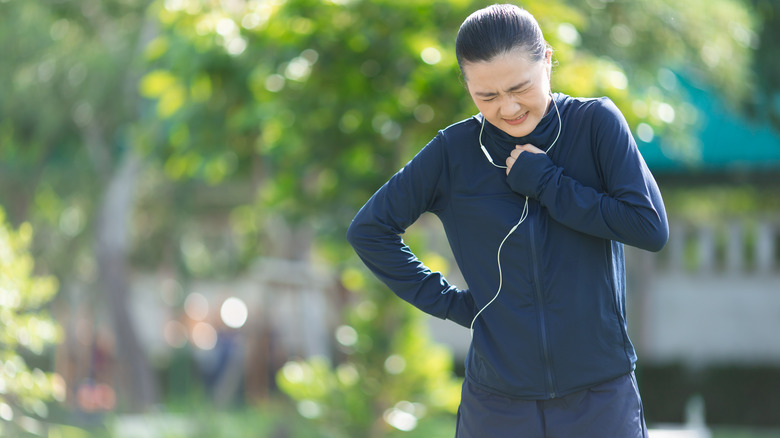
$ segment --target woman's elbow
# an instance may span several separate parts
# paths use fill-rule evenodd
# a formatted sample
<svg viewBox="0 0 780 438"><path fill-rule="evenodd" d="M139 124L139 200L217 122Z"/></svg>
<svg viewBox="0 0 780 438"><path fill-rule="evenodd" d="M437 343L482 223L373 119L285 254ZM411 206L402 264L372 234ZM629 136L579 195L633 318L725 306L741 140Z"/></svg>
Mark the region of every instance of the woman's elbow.
<svg viewBox="0 0 780 438"><path fill-rule="evenodd" d="M360 239L360 234L358 230L359 228L356 221L353 220L347 229L346 235L346 239L349 244L354 247L356 246Z"/></svg>
<svg viewBox="0 0 780 438"><path fill-rule="evenodd" d="M646 238L642 245L638 246L642 249L653 252L659 252L664 248L669 238L669 229L667 221L663 220L658 223L647 233Z"/></svg>

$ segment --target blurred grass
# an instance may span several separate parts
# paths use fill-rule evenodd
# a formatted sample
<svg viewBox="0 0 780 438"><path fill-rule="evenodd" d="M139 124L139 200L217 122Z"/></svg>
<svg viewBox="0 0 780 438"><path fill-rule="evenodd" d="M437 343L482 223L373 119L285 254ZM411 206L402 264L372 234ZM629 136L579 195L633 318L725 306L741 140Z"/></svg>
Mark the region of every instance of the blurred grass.
<svg viewBox="0 0 780 438"><path fill-rule="evenodd" d="M107 414L98 422L93 422L91 427L76 424L64 425L50 425L47 435L22 435L27 436L47 436L51 438L241 438L346 438L344 434L325 431L314 421L308 420L299 415L293 402L284 398L253 405L240 405L230 408L218 408L198 396L167 404L167 412L147 415L127 415L115 416ZM393 429L385 436L389 438L453 438L455 431L455 415L450 415L423 416L414 430L406 432ZM725 426L710 426L713 438L780 438L780 429L767 429ZM648 424L652 431L653 424ZM78 418L75 414L71 419Z"/></svg>
<svg viewBox="0 0 780 438"><path fill-rule="evenodd" d="M740 428L720 427L712 428L712 438L780 438L780 429L762 429Z"/></svg>
<svg viewBox="0 0 780 438"><path fill-rule="evenodd" d="M207 404L187 403L164 413L137 415L104 416L100 422L92 422L91 426L75 424L50 424L47 436L51 438L343 438L347 435L322 430L316 422L301 417L291 403L285 401L259 404L255 406L243 406L232 409L219 409ZM455 416L441 415L422 418L414 430L407 432L393 429L385 436L389 438L453 438L455 430Z"/></svg>
<svg viewBox="0 0 780 438"><path fill-rule="evenodd" d="M116 418L108 422L106 430L90 432L70 426L65 426L52 428L48 436L52 438L194 438L202 437L217 438L329 438L339 436L322 431L312 422L304 419L289 410L247 408L239 411L181 414L174 414L173 428L161 426L151 433L149 428L142 431L134 427L129 427L128 417ZM420 422L417 428L410 432L395 431L388 434L388 438L453 438L455 430L455 417L440 416L433 418L427 418ZM711 428L712 438L780 438L780 429L757 429L719 426ZM143 422L147 428L156 422L146 422L141 417L130 420Z"/></svg>

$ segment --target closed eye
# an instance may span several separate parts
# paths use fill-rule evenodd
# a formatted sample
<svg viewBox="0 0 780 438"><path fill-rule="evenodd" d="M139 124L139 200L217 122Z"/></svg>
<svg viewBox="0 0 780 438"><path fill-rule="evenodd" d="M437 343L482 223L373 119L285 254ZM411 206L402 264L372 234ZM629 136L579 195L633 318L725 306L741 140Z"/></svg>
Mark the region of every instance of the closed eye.
<svg viewBox="0 0 780 438"><path fill-rule="evenodd" d="M519 95L525 94L527 92L532 88L530 87L524 87L526 88L511 90L511 92L512 94Z"/></svg>

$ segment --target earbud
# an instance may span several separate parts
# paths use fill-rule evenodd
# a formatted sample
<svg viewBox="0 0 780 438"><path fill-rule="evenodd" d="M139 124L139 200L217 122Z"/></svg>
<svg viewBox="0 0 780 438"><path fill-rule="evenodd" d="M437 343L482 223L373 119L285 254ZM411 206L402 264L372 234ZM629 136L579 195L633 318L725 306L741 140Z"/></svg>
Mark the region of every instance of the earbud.
<svg viewBox="0 0 780 438"><path fill-rule="evenodd" d="M492 158L489 153L485 147L486 146L481 145L481 149L488 160L489 162L495 166L495 164L492 159Z"/></svg>
<svg viewBox="0 0 780 438"><path fill-rule="evenodd" d="M486 119L483 113L483 121L481 127L480 133L478 139L481 149L487 159L494 167L506 169L508 167L495 164L490 154L485 147L482 142L482 135L485 127Z"/></svg>

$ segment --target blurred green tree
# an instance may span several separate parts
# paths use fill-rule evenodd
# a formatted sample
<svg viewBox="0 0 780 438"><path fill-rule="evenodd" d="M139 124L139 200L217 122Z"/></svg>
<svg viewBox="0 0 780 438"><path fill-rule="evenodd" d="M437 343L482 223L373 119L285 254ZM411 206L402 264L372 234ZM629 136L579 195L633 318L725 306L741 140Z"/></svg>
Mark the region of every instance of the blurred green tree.
<svg viewBox="0 0 780 438"><path fill-rule="evenodd" d="M421 2L293 0L278 2L199 3L180 0L154 3L163 28L146 51L153 69L141 82L141 94L154 100L168 154L165 170L170 177L198 176L217 181L240 166L255 165L258 213L277 215L337 238L358 206L442 127L473 113L473 107L459 80L454 55L454 36L463 17L486 2L430 0ZM697 114L676 84L674 71L698 76L737 100L745 98L750 89L750 46L741 36L755 25L753 16L739 0L693 1L573 2L561 1L529 1L522 5L537 16L558 60L553 88L574 95L609 95L624 112L633 130L644 124L667 141L690 147Z"/></svg>
<svg viewBox="0 0 780 438"><path fill-rule="evenodd" d="M65 398L65 384L60 376L45 372L36 367L30 369L24 356L41 355L46 348L56 343L60 337L60 328L45 309L46 304L54 297L58 290L58 282L54 276L35 276L34 271L34 262L28 251L32 236L32 226L28 223L23 223L15 230L7 224L4 210L0 207L0 319L3 329L0 333L0 421L0 436L16 436L25 428L36 422L32 417L45 420L48 414L47 402L54 399L61 401Z"/></svg>
<svg viewBox="0 0 780 438"><path fill-rule="evenodd" d="M442 415L455 415L460 398L460 381L454 377L452 352L432 341L426 321L417 310L409 306L398 306L397 298L385 292L360 269L346 269L343 274L343 282L358 293L357 299L346 313L344 324L336 329L335 336L339 349L339 360L335 366L326 358L316 358L289 361L277 375L278 386L296 401L299 413L317 423L324 436L336 438L357 436L370 438L387 436L394 431L412 432L420 423ZM451 436L453 431L446 429L433 436Z"/></svg>
<svg viewBox="0 0 780 438"><path fill-rule="evenodd" d="M756 91L748 107L753 116L762 121L766 116L776 129L780 132L780 59L777 42L780 41L780 0L752 0L748 3L753 6L759 24L753 29L748 29L740 34L741 38L756 50L752 63L756 78L755 83Z"/></svg>
<svg viewBox="0 0 780 438"><path fill-rule="evenodd" d="M136 85L144 64L139 58L155 23L144 13L148 1L88 1L0 2L0 36L3 48L3 62L0 68L0 161L2 168L2 201L14 221L31 220L40 232L38 237L41 266L61 279L65 293L79 284L93 290L88 299L71 296L78 305L91 307L95 314L107 313L116 338L122 400L135 410L156 403L154 376L134 329L128 305L127 259L131 246L129 221L134 208L134 192L143 160L134 144L141 142L134 127L140 111Z"/></svg>

